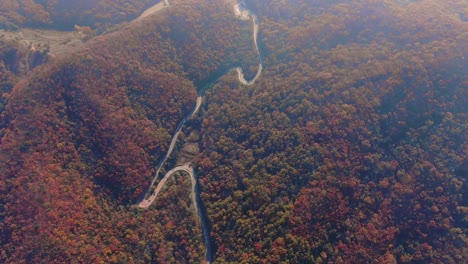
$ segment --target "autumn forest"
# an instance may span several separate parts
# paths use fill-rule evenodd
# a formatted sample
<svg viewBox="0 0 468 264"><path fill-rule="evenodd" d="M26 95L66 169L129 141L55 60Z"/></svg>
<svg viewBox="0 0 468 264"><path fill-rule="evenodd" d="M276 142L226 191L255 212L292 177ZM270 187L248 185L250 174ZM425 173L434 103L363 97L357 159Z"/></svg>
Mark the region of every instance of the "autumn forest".
<svg viewBox="0 0 468 264"><path fill-rule="evenodd" d="M468 82L467 75L468 3L462 0L427 0L409 1L381 0L219 0L173 0L142 20L132 21L159 0L77 1L51 0L2 0L0 4L0 29L11 32L29 29L72 31L85 27L90 32L80 46L52 56L48 45L35 46L24 40L0 37L0 263L429 263L462 263L468 259ZM195 188L187 171L177 171L165 182L153 204L145 209L137 204L156 188L149 185L162 161L156 184L174 167L189 164L196 181ZM240 20L233 7L240 2L251 16ZM236 67L242 68L246 80L260 76L250 84L240 83ZM255 46L252 20L258 23L258 52ZM164 160L175 133L180 128L172 153ZM199 96L202 102L198 111L190 117Z"/></svg>

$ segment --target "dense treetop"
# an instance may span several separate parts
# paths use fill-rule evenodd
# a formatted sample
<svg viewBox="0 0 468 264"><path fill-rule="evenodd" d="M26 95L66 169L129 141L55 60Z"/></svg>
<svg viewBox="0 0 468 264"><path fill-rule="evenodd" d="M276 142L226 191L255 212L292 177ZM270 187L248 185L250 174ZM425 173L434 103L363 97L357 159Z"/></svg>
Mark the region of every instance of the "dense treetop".
<svg viewBox="0 0 468 264"><path fill-rule="evenodd" d="M197 91L222 76L204 95L204 104L196 118L186 123L174 154L176 158L184 142L197 142L200 149L196 165L201 203L208 219L216 263L459 263L468 258L468 196L466 186L468 168L466 50L468 41L467 2L460 0L389 1L385 0L245 0L247 7L257 14L260 25L259 42L265 70L254 86L241 85L231 67L242 66L251 77L256 71L258 60L253 46L251 22L234 18L231 1L181 0L171 2L171 6L137 24L124 25L112 33L94 38L75 53L39 67L25 77L17 73L8 54L23 54L12 43L0 42L0 74L2 97L0 165L0 262L96 263L200 263L204 258L200 225L191 204L188 177L181 172L168 184L163 194L149 210L139 210L131 206L145 190L154 172L154 166L164 154L176 125L194 107Z"/></svg>
<svg viewBox="0 0 468 264"><path fill-rule="evenodd" d="M83 26L90 26L94 28L107 24L113 24L130 20L141 14L143 10L159 2L159 0L82 0L78 1L60 0L2 0L0 3L0 28L13 29L20 27L45 27L66 30L72 30L76 24Z"/></svg>
<svg viewBox="0 0 468 264"><path fill-rule="evenodd" d="M207 94L207 102L201 115L203 156L199 163L199 175L208 212L213 225L212 234L218 248L217 262L274 263L286 261L293 263L395 263L457 263L466 258L467 195L465 190L467 155L467 114L466 49L468 26L460 12L468 6L460 1L421 1L403 4L389 1L247 1L259 17L266 68L257 85L241 88L233 77L227 78Z"/></svg>
<svg viewBox="0 0 468 264"><path fill-rule="evenodd" d="M199 1L197 6L189 5L167 9L135 25L129 25L114 33L94 38L83 49L37 68L34 72L18 81L21 76L12 75L4 95L6 105L2 113L0 182L1 217L0 234L1 244L0 257L3 263L17 263L23 261L59 263L77 262L115 262L119 261L140 262L149 261L174 263L174 259L191 259L197 263L203 258L200 232L196 232L196 218L181 217L193 215L189 202L173 206L181 208L180 214L169 205L163 206L164 211L139 212L129 207L146 188L154 171L154 165L168 147L170 136L178 121L194 107L197 90L195 83L205 82L235 66L256 65L256 58L236 56L241 53L255 53L251 32L250 22L236 19L230 7L223 4ZM170 225L162 227L153 225L158 222ZM3 65L8 64L9 58L3 57ZM175 192L186 193L184 187ZM188 244L181 251L180 243ZM187 230L197 234L193 238ZM13 44L14 55L17 50Z"/></svg>

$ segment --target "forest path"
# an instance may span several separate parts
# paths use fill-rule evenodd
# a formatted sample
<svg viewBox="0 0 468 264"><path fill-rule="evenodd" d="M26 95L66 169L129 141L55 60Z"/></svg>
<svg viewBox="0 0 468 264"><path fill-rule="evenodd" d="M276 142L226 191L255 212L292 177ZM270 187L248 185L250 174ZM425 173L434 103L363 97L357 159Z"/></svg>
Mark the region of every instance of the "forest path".
<svg viewBox="0 0 468 264"><path fill-rule="evenodd" d="M159 182L152 196L153 197L152 202L157 197L159 193L166 183L167 180L176 172L180 171L184 171L188 173L190 177L192 185L191 197L194 205L197 206L195 190L195 180L194 171L192 167L191 168L190 163L183 164L185 165L175 167L166 173L162 180ZM139 207L144 208L145 208L149 207L152 203L153 202L149 203L139 204Z"/></svg>
<svg viewBox="0 0 468 264"><path fill-rule="evenodd" d="M193 111L188 115L184 118L178 126L173 136L168 150L162 160L158 166L157 170L150 185L150 187L145 197L151 190L151 188L155 183L162 167L172 152L177 140L180 133L181 129L187 120L197 113L201 106L202 102L202 96L198 96L197 99L196 105ZM159 182L155 190L149 198L145 199L138 203L139 208L148 208L154 201L159 193L160 190L164 185L168 177L176 171L172 170L167 172L163 179ZM191 177L193 177L193 168L190 167L190 164L186 164L183 166L175 167L180 169L185 168L190 168L185 171L189 172L191 169ZM192 191L194 197L194 185ZM198 204L194 203L196 206Z"/></svg>
<svg viewBox="0 0 468 264"><path fill-rule="evenodd" d="M241 18L239 19L247 20L252 19L253 25L253 34L254 42L257 53L259 60L259 64L257 72L255 76L252 80L248 81L245 79L244 74L242 68L238 67L234 69L237 71L239 80L242 84L247 85L252 85L260 76L262 72L263 68L261 57L259 50L257 38L258 38L258 30L259 28L257 16L250 11L244 8L243 6L243 2L239 3L234 6L234 10L236 17Z"/></svg>
<svg viewBox="0 0 468 264"><path fill-rule="evenodd" d="M154 5L147 9L138 17L132 21L130 22L133 23L138 22L151 15L169 6L169 4L168 0L164 0Z"/></svg>

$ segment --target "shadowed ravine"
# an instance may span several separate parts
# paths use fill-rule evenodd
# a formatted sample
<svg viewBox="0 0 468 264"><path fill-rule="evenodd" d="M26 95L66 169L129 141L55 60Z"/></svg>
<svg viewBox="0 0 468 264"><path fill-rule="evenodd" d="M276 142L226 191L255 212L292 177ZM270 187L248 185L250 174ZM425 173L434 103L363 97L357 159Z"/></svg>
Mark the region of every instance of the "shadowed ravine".
<svg viewBox="0 0 468 264"><path fill-rule="evenodd" d="M185 117L179 123L172 137L170 145L168 150L157 166L156 172L148 188L137 205L141 208L148 208L155 200L168 179L177 171L184 171L188 173L191 179L192 186L191 195L191 199L194 204L201 223L205 246L206 250L205 255L207 263L211 263L213 258L214 252L212 251L210 233L206 217L203 213L200 203L199 190L198 182L195 176L194 169L190 162L184 164L173 168L165 174L152 194L148 197L151 192L152 187L158 178L161 169L164 165L171 154L177 141L180 132L187 120L196 115L201 106L203 97L205 90L210 88L220 79L227 74L223 74L214 81L203 86L199 91L195 108ZM252 85L259 77L263 70L261 58L257 42L258 30L258 21L256 15L245 8L242 2L233 6L236 17L243 20L252 20L253 26L253 38L258 57L259 63L257 72L254 78L249 81L245 79L243 71L240 67L233 68L228 71L237 70L239 82L245 85ZM165 6L169 6L169 2L167 0L163 2ZM162 5L161 8L150 8L156 12L162 8ZM144 11L145 16L149 15L147 11Z"/></svg>

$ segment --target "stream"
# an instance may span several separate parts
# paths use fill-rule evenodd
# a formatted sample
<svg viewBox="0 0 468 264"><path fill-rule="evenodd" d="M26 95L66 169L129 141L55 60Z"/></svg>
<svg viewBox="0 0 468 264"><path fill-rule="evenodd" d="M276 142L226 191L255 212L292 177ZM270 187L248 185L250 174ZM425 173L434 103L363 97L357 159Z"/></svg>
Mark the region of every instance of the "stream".
<svg viewBox="0 0 468 264"><path fill-rule="evenodd" d="M197 114L202 104L204 92L218 82L226 73L217 78L216 80L205 85L199 90L195 108L186 116L179 123L174 133L168 150L157 166L156 172L148 188L141 201L138 202L138 207L143 208L148 208L155 200L168 179L177 171L184 171L189 174L192 184L191 198L194 204L201 223L205 247L206 248L205 257L207 263L212 263L213 255L211 244L210 232L207 222L206 215L204 214L200 204L200 193L199 186L192 164L188 163L175 167L166 173L157 186L153 193L148 198L148 195L158 178L161 169L171 154L177 141L179 134L187 120L188 120ZM258 70L255 76L252 80L246 80L242 68L238 67L229 70L228 72L233 70L237 71L239 82L245 85L252 85L261 75L263 68L257 41L258 31L258 20L256 15L249 10L245 8L245 3L242 1L234 6L233 6L236 17L243 20L252 20L253 28L253 37L255 46L259 60ZM164 0L164 6L168 7L170 4L168 0ZM155 10L160 10L157 8L151 7ZM148 14L145 10L144 15Z"/></svg>

